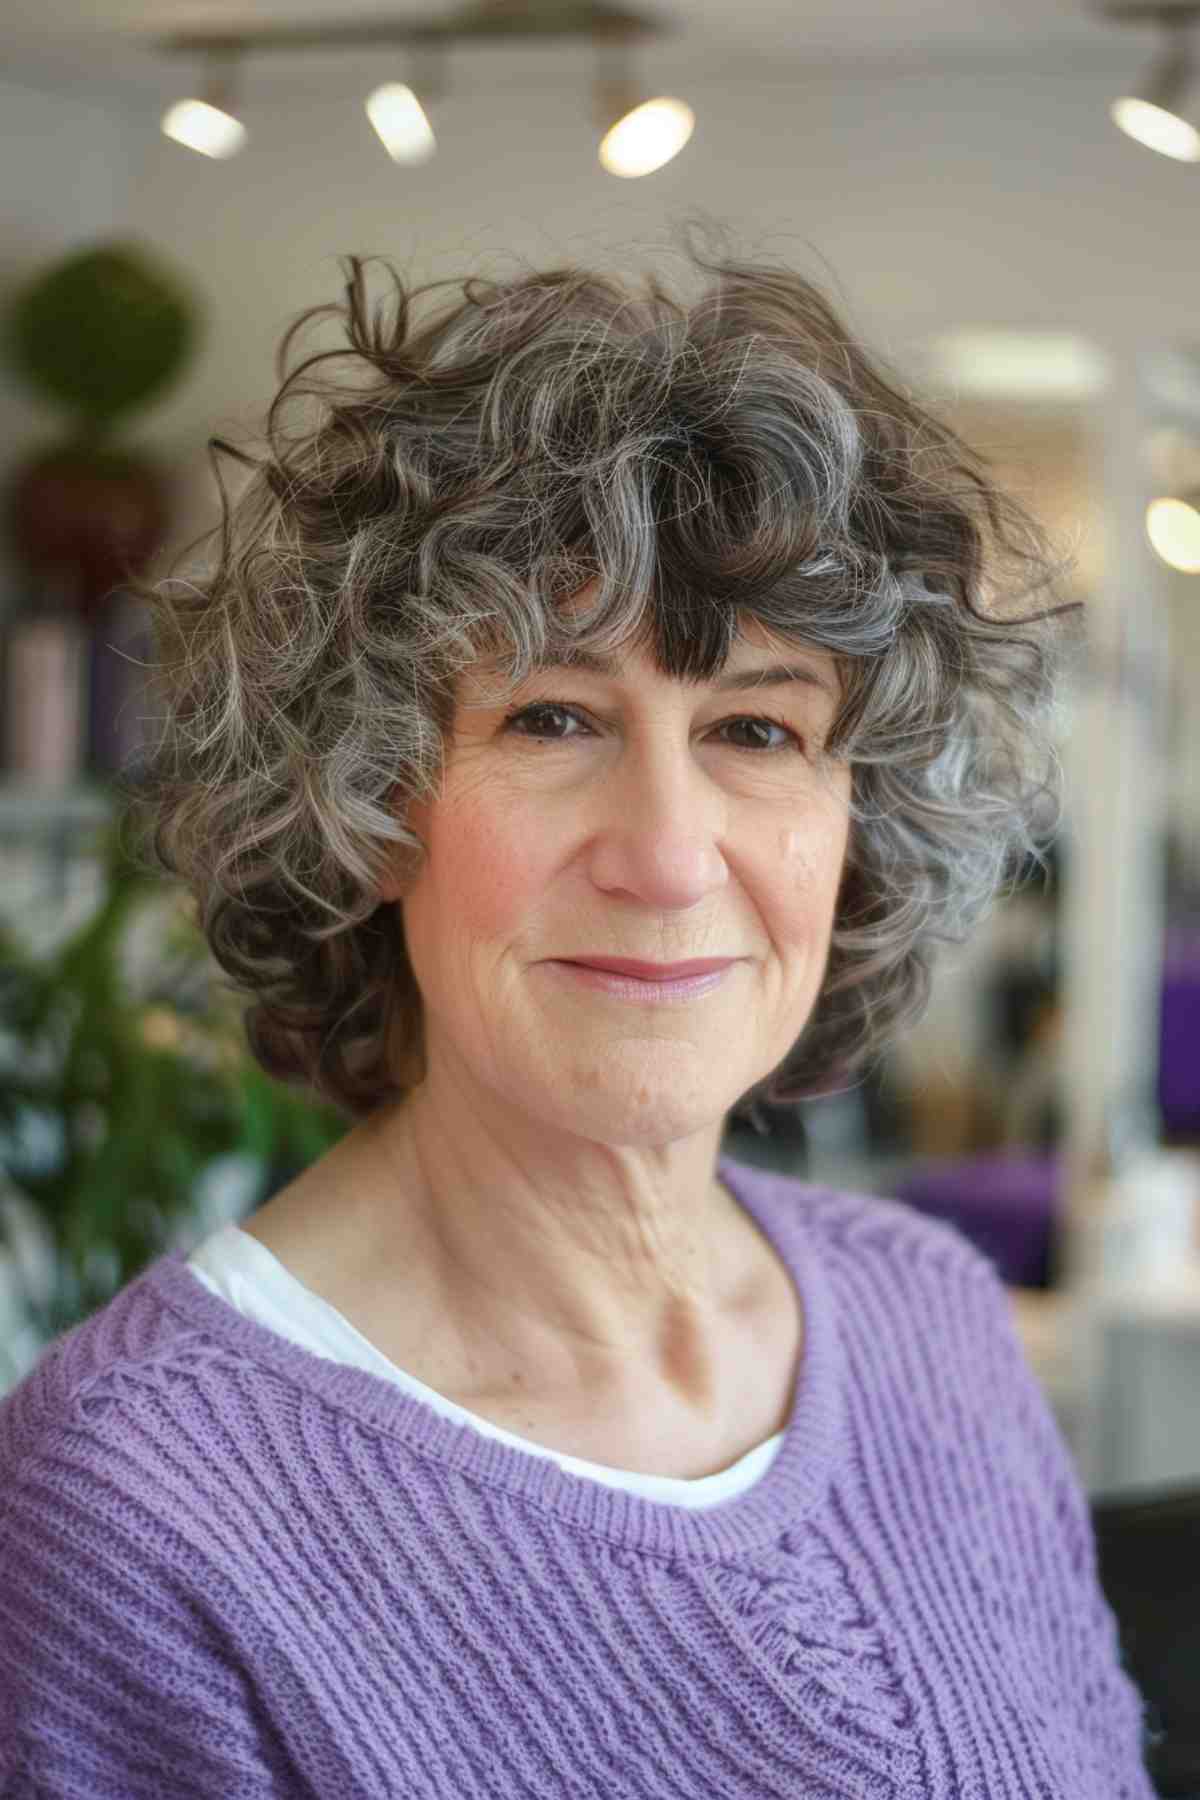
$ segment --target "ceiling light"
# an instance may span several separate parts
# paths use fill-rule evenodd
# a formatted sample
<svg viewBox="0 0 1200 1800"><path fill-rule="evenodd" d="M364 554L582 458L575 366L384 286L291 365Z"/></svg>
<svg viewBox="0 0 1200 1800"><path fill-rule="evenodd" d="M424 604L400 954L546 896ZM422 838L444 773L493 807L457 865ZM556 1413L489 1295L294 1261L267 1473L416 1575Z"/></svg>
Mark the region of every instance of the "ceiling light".
<svg viewBox="0 0 1200 1800"><path fill-rule="evenodd" d="M1130 138L1148 148L1179 161L1200 161L1200 112L1187 98L1196 85L1197 72L1188 34L1200 8L1190 0L1156 4L1132 4L1127 0L1102 7L1103 15L1114 22L1159 25L1166 37L1165 45L1141 82L1112 102L1109 113L1115 124Z"/></svg>
<svg viewBox="0 0 1200 1800"><path fill-rule="evenodd" d="M689 140L694 129L694 113L683 101L665 96L645 101L626 114L609 129L600 143L598 154L601 164L609 173L624 177L637 177L654 171L673 158Z"/></svg>
<svg viewBox="0 0 1200 1800"><path fill-rule="evenodd" d="M1146 514L1146 530L1148 539L1159 558L1171 568L1187 573L1200 573L1200 490L1180 497L1162 497L1149 502Z"/></svg>
<svg viewBox="0 0 1200 1800"><path fill-rule="evenodd" d="M186 147L213 158L224 159L242 150L247 138L246 129L229 109L233 83L233 56L226 51L224 67L218 61L219 51L209 55L203 99L188 98L175 102L163 115L160 124L163 134Z"/></svg>
<svg viewBox="0 0 1200 1800"><path fill-rule="evenodd" d="M412 88L400 83L388 83L376 88L364 103L370 122L393 161L407 165L416 165L429 160L435 153L436 141L427 116Z"/></svg>
<svg viewBox="0 0 1200 1800"><path fill-rule="evenodd" d="M612 23L593 31L598 65L593 87L593 103L597 127L603 134L596 154L605 171L625 179L647 175L668 163L688 142L696 125L693 111L684 101L668 96L647 97L635 84L630 71L629 32Z"/></svg>
<svg viewBox="0 0 1200 1800"><path fill-rule="evenodd" d="M1086 399L1105 390L1109 380L1109 364L1102 350L1086 340L1073 335L964 330L941 335L930 343L926 352L932 377L953 386L960 394L1035 401Z"/></svg>

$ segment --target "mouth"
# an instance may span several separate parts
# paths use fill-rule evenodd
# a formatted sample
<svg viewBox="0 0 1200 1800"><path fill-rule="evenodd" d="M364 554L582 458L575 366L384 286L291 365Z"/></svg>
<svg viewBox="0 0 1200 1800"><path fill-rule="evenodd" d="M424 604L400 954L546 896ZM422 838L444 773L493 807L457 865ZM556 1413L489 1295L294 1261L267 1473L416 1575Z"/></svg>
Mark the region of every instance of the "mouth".
<svg viewBox="0 0 1200 1800"><path fill-rule="evenodd" d="M674 981L710 974L728 967L738 958L708 958L669 964L652 963L633 959L602 957L583 957L568 959L554 959L567 962L571 966L590 968L613 974L629 976L641 981Z"/></svg>
<svg viewBox="0 0 1200 1800"><path fill-rule="evenodd" d="M662 965L653 965L659 972L649 978L631 974L625 969L614 969L574 960L550 960L544 966L577 989L587 989L615 1000L646 1006L687 1004L714 991L727 980L739 959L717 960L710 959L701 971L678 975L661 973Z"/></svg>

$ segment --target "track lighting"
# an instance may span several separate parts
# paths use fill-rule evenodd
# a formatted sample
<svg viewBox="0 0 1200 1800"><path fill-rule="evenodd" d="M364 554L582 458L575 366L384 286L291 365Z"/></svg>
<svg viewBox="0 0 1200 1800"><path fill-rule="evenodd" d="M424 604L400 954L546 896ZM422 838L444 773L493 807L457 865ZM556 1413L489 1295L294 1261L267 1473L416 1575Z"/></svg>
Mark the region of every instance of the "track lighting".
<svg viewBox="0 0 1200 1800"><path fill-rule="evenodd" d="M232 112L233 69L237 52L224 47L207 52L207 70L203 99L187 98L174 103L162 117L161 126L163 133L185 147L213 158L222 159L236 154L245 144L248 132Z"/></svg>
<svg viewBox="0 0 1200 1800"><path fill-rule="evenodd" d="M193 33L174 36L159 46L168 53L202 54L211 59L274 49L406 46L419 64L411 83L399 80L381 82L363 102L369 121L387 153L395 162L412 166L430 160L437 148L428 112L429 101L442 93L441 81L429 74L429 61L459 42L581 36L593 42L602 64L594 79L593 108L601 138L596 152L602 167L618 177L639 177L662 167L685 146L694 131L695 116L683 100L663 95L650 96L635 86L626 61L632 40L663 30L656 20L595 0L476 0L476 4L455 16L391 24L378 18L324 26L270 27L206 38ZM211 74L203 100L180 100L163 115L162 130L177 142L212 157L230 157L243 147L247 135L228 104L228 82Z"/></svg>
<svg viewBox="0 0 1200 1800"><path fill-rule="evenodd" d="M1156 24L1164 31L1164 47L1140 83L1113 101L1109 113L1119 128L1138 143L1173 159L1190 162L1200 160L1200 107L1197 92L1197 70L1191 34L1200 9L1192 0L1175 0L1174 4L1134 4L1124 0L1100 8L1104 17L1114 23Z"/></svg>
<svg viewBox="0 0 1200 1800"><path fill-rule="evenodd" d="M428 161L436 152L436 139L425 111L412 87L399 83L386 83L375 89L363 106L382 144L396 163L415 165Z"/></svg>
<svg viewBox="0 0 1200 1800"><path fill-rule="evenodd" d="M635 87L629 67L627 41L624 33L596 34L597 68L594 84L594 102L597 126L603 134L596 154L602 166L611 174L627 178L648 174L671 160L688 141L694 128L694 115L685 102L668 96L647 97Z"/></svg>
<svg viewBox="0 0 1200 1800"><path fill-rule="evenodd" d="M1158 497L1147 505L1145 525L1148 539L1158 557L1171 568L1187 573L1200 573L1200 489L1176 496Z"/></svg>
<svg viewBox="0 0 1200 1800"><path fill-rule="evenodd" d="M408 166L416 166L430 160L436 152L436 140L427 110L444 92L444 82L441 61L434 65L434 52L427 50L418 57L413 86L399 82L386 82L375 88L364 103L364 109L381 143L394 162Z"/></svg>

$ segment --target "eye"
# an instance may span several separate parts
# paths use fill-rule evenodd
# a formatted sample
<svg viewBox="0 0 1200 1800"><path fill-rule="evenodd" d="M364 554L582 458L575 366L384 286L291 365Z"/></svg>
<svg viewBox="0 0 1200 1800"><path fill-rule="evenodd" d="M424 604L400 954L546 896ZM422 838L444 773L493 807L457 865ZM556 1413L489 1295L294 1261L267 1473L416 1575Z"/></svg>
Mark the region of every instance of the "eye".
<svg viewBox="0 0 1200 1800"><path fill-rule="evenodd" d="M578 723L582 722L575 710L557 702L547 701L532 704L509 713L504 720L503 729L507 731L530 720L544 721L548 716L557 715L574 719ZM521 730L516 735L543 738L556 735L543 729ZM563 742L565 738L559 737L556 741Z"/></svg>
<svg viewBox="0 0 1200 1800"><path fill-rule="evenodd" d="M570 741L569 737L547 730L545 722L549 716L557 715L574 721L590 735L590 731L577 708L554 701L540 701L514 711L506 716L502 728L506 731L533 720L537 721L530 730L518 730L517 735L561 744ZM760 731L782 731L796 749L803 750L803 744L796 733L782 721L763 715L745 715L726 720L713 727L713 731L723 731L730 727L753 727ZM776 753L790 747L787 743L730 744L730 747L744 754L759 755Z"/></svg>
<svg viewBox="0 0 1200 1800"><path fill-rule="evenodd" d="M735 718L725 721L714 729L723 730L727 726L748 726L767 731L775 730L783 732L797 749L803 749L802 742L792 728L768 716L755 715ZM776 744L742 745L733 745L737 749L743 749L752 753L767 753L786 749L789 745L777 743Z"/></svg>

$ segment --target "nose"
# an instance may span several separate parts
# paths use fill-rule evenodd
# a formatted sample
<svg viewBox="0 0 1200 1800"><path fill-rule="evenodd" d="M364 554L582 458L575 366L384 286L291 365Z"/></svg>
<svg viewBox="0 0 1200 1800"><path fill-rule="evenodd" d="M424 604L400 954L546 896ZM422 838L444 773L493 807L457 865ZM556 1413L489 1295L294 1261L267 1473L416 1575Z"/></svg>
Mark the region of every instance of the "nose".
<svg viewBox="0 0 1200 1800"><path fill-rule="evenodd" d="M688 744L669 740L665 733L644 733L636 744L630 736L619 755L599 773L580 804L588 810L590 874L597 886L608 892L623 892L659 909L686 909L705 900L730 879L722 846L730 800L697 761Z"/></svg>

